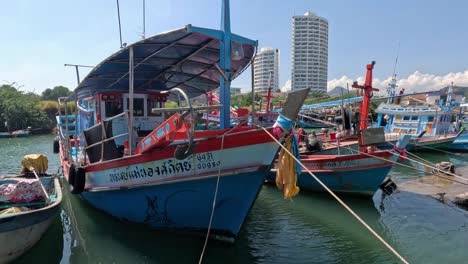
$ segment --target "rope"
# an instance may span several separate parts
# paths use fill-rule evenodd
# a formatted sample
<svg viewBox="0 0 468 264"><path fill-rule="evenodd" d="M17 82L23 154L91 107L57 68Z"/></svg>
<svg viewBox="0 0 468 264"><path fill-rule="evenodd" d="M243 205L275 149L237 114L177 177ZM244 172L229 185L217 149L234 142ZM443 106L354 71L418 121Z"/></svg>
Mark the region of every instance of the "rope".
<svg viewBox="0 0 468 264"><path fill-rule="evenodd" d="M405 263L409 263L393 248L381 237L363 220L345 203L332 191L312 173L305 165L290 152L271 134L266 129L262 127L262 128L283 150L294 158L315 180L334 198L353 216L365 227L380 241L396 256L400 259L401 262Z"/></svg>
<svg viewBox="0 0 468 264"><path fill-rule="evenodd" d="M416 157L428 163L428 164L423 163L413 159L406 157L406 159L410 159L409 160L417 163L437 171L440 170L440 169L434 166L430 166L432 165L436 165L432 163L410 152L406 152L409 153L411 155ZM447 172L443 172L445 173L456 178L459 178L465 180L465 181L468 180L468 179L461 177L453 173ZM387 142L393 146L395 146L393 143L389 142Z"/></svg>
<svg viewBox="0 0 468 264"><path fill-rule="evenodd" d="M203 248L198 263L201 264L206 250L209 237L214 216L215 209L218 191L219 187L219 183L221 175L222 162L221 162L219 168L218 169L218 173L215 190L213 200L211 213L208 227L205 239ZM220 155L220 159L221 161L223 160L224 140L226 134L228 134L242 124L244 122L241 122L235 127L223 133L221 141Z"/></svg>
<svg viewBox="0 0 468 264"><path fill-rule="evenodd" d="M407 165L394 161L376 156L368 153L359 151L360 150L355 150L347 146L346 148L357 153L362 154L378 159L390 162L394 164L396 164L400 166L405 167L426 173L428 173L424 170L423 170ZM443 176L439 174L433 174L433 175L455 182L465 185L468 185L467 183L461 182L454 179L448 178ZM421 163L414 160L412 159L407 157L403 157L404 158L417 163ZM466 181L468 180L464 178L454 174L451 175L462 179ZM396 153L393 154L395 155L399 155L397 156L402 157L401 155ZM446 172L443 173L451 174L452 173ZM425 164L421 164L425 166L427 165Z"/></svg>
<svg viewBox="0 0 468 264"><path fill-rule="evenodd" d="M442 150L430 147L425 146L421 146L420 145L416 146L419 148L419 147L428 149L437 151L448 154L453 155L464 157L464 155L458 153L454 153L447 151Z"/></svg>

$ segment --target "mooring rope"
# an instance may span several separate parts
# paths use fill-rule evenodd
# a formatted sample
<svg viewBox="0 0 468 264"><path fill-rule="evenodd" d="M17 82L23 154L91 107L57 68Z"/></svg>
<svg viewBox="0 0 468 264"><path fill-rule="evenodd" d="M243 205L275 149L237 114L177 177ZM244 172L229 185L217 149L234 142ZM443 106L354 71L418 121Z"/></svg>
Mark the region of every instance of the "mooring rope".
<svg viewBox="0 0 468 264"><path fill-rule="evenodd" d="M217 197L219 187L219 183L221 175L222 162L223 158L224 142L225 136L242 124L245 122L240 122L238 125L229 130L224 133L223 134L221 139L220 158L221 163L218 169L218 173L215 190L213 197L213 200L211 213L208 227L202 251L198 263L201 264L207 247L207 245L209 238L212 224L214 216L215 209Z"/></svg>
<svg viewBox="0 0 468 264"><path fill-rule="evenodd" d="M419 147L423 148L437 151L448 154L453 155L464 157L464 155L457 153L455 153L451 152L438 149L426 146L418 146L420 145L416 146L419 148Z"/></svg>
<svg viewBox="0 0 468 264"><path fill-rule="evenodd" d="M404 263L409 263L392 247L381 237L363 220L345 203L332 191L321 181L317 177L298 159L288 150L269 132L263 127L262 128L280 147L287 153L295 159L295 161L299 163L318 183L350 213L353 216L365 227L380 241L396 256Z"/></svg>
<svg viewBox="0 0 468 264"><path fill-rule="evenodd" d="M380 157L364 152L358 151L360 150L355 150L349 147L347 147L349 150L355 152L359 154L363 154L368 156L371 157L389 162L400 166L412 169L426 173L427 173L427 171L417 168L413 166L406 165L399 162ZM464 185L468 185L468 183L457 181L457 180L445 177L439 174L432 174L432 175L446 179L450 181L456 182ZM419 163L421 162L419 162L410 158L401 156L400 154L394 153L394 154L414 162ZM449 176L455 176L456 178L460 178L466 181L468 181L468 179L466 179L457 175L454 174ZM422 163L420 163L425 166L427 165ZM440 168L435 170L440 171ZM443 172L449 174L449 172Z"/></svg>
<svg viewBox="0 0 468 264"><path fill-rule="evenodd" d="M399 162L380 157L358 150L353 149L349 146L343 146L341 147L351 151L359 154L363 154L374 158L390 162L397 165L426 173L427 173L427 171L417 168L413 166L406 165ZM408 157L405 157L397 153L393 153L396 155L405 159L407 159L414 162L437 171L441 171L440 169L433 167ZM434 175L451 181L466 185L468 185L467 183L461 182L454 179L447 178L442 176L439 174L432 174ZM442 172L456 178L459 178L465 181L468 181L468 179L464 178L452 173L445 171ZM419 158L431 164L430 162L423 159L409 152L406 152ZM329 142L328 143L332 145L337 146L337 144ZM394 146L396 146L390 142L386 142Z"/></svg>
<svg viewBox="0 0 468 264"><path fill-rule="evenodd" d="M435 164L420 157L410 152L405 152L420 159L426 162L427 162L427 164L417 161L417 160L406 157L403 157L409 160L417 163L432 169L438 171L440 171L440 169L434 166ZM468 181L468 179L461 177L460 176L450 172L446 171L444 171L445 174L458 178ZM395 147L395 146L393 143L389 142L388 143L390 144ZM400 155L399 155L400 157L402 156Z"/></svg>

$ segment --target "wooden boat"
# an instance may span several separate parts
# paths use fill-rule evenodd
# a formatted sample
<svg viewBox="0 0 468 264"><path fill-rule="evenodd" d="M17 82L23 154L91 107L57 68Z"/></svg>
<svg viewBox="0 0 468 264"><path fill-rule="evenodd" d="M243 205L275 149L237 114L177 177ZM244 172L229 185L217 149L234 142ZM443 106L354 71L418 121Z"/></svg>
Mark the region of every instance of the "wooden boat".
<svg viewBox="0 0 468 264"><path fill-rule="evenodd" d="M373 195L384 181L393 165L398 159L401 153L392 148L391 150L378 150L375 146L386 141L384 134L383 129L367 128L367 120L361 123L360 135L362 144L360 147L355 140L351 140L342 142L347 148L340 147L346 152L341 155L324 155L316 154L312 155L300 154L300 161L322 182L330 189L335 192L343 192L355 194ZM297 176L297 184L301 189L317 191L324 191L323 187L306 171L302 168L302 172ZM367 74L365 86L352 85L356 88L373 89L371 80L373 64L369 64ZM361 108L362 115L367 116L369 109L370 98L366 98L370 92L366 90ZM401 136L396 145L397 149L404 149L410 140L411 135ZM275 169L272 170L266 181L275 182L278 165L276 164ZM334 149L341 150L335 146ZM358 149L361 153L356 153ZM376 134L380 132L380 136Z"/></svg>
<svg viewBox="0 0 468 264"><path fill-rule="evenodd" d="M31 134L29 129L23 129L21 130L17 130L9 132L0 132L0 138L12 138L23 137L27 137Z"/></svg>
<svg viewBox="0 0 468 264"><path fill-rule="evenodd" d="M41 174L40 181L45 188L49 199L41 197L33 201L28 202L19 200L11 201L12 192L6 194L5 188L12 188L16 185L21 185L22 189L22 193L26 192L28 184L34 184L32 188L37 188L38 181L31 177L31 173L15 176L0 176L0 263L9 262L23 254L31 248L37 243L48 228L59 211L62 196L60 184L58 177L45 174Z"/></svg>
<svg viewBox="0 0 468 264"><path fill-rule="evenodd" d="M230 127L230 102L229 97L230 81L239 75L252 61L258 42L230 33L229 1L223 1L223 31L190 26L153 36L122 48L99 64L80 82L71 99L76 100L79 111L76 115L77 128L72 134L59 116L58 132L60 156L64 173L73 194L80 194L83 199L94 207L122 220L146 225L155 229L192 231L212 234L231 240L235 239L250 209L254 203L279 146L263 129L246 125ZM214 106L193 107L190 99L212 91L220 86L220 129L194 131L198 116ZM292 123L309 90L292 93L298 97L288 101L290 109L288 117ZM165 102L169 100L178 101L179 97L185 100L187 107L165 108ZM61 99L59 105L64 106L65 99Z"/></svg>
<svg viewBox="0 0 468 264"><path fill-rule="evenodd" d="M463 151L468 151L468 130L466 130L462 132L448 147L450 150Z"/></svg>
<svg viewBox="0 0 468 264"><path fill-rule="evenodd" d="M434 149L447 149L450 144L457 138L458 133L450 131L452 120L456 114L453 110L451 97L452 87L449 88L446 102L441 102L436 105L431 104L418 100L414 100L405 106L400 104L402 98L391 96L395 94L396 82L396 77L394 76L390 85L389 93L390 93L387 103L383 103L374 111L378 114L377 125L385 128L385 133L392 133L411 134L414 138L421 137L418 141L412 141L407 145L407 150L430 151Z"/></svg>
<svg viewBox="0 0 468 264"><path fill-rule="evenodd" d="M370 153L372 156L364 154L332 155L301 155L301 162L330 189L335 192L352 194L367 195L373 195L379 188L387 176L392 167L399 157L399 153L392 151L384 151L381 150ZM313 191L325 191L321 185L304 170L299 174L297 180L297 184L301 189ZM273 169L269 175L268 181L274 182L276 175L276 169ZM404 147L404 144L399 145Z"/></svg>

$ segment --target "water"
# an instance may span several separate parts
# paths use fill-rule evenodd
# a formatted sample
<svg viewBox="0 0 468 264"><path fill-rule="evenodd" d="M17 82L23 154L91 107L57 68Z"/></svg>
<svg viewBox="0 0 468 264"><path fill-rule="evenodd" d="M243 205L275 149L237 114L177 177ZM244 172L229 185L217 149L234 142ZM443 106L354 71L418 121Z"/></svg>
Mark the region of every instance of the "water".
<svg viewBox="0 0 468 264"><path fill-rule="evenodd" d="M203 263L397 263L397 259L377 240L335 201L327 195L302 192L291 202L283 200L282 194L273 186L264 186L243 227L236 244L232 246L210 240ZM105 214L90 207L77 196L69 194L65 188L61 212L39 243L16 262L19 263L196 263L202 250L203 238L180 234L156 232L141 226L120 222ZM465 248L468 237L468 212L458 208L445 205L431 198L411 193L399 192L383 199L380 191L371 199L344 197L345 201L373 228L411 263L465 263L468 258L468 252ZM55 172L59 165L58 155L52 153L52 135L12 139L0 139L0 174L13 174L19 172L21 156L31 153L46 153L49 158L49 172ZM450 160L457 166L468 165L468 156L453 156L429 153L421 156L435 162ZM396 166L391 173L396 183L424 175L424 173Z"/></svg>

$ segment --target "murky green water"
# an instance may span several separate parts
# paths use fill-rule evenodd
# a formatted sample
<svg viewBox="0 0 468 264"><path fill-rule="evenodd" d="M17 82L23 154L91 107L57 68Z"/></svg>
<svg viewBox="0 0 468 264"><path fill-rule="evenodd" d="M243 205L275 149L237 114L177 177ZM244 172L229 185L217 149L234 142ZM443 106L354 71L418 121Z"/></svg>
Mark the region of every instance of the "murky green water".
<svg viewBox="0 0 468 264"><path fill-rule="evenodd" d="M264 186L234 246L210 241L204 259L204 263L397 263L397 259L337 203L327 195L301 192L292 202L284 201L280 192L273 186ZM143 227L120 222L90 207L78 197L65 192L61 212L45 235L35 247L16 262L21 263L196 263L202 250L203 238L171 233L156 232ZM382 199L380 190L372 199L345 197L345 201L398 251L412 263L466 263L468 259L466 244L468 240L468 212L458 208L445 205L431 198L410 193L398 192ZM18 173L22 156L31 153L45 153L49 155L50 172L57 170L59 163L58 156L52 153L52 136L36 136L22 139L0 139L0 174ZM449 160L457 166L468 165L468 156L449 156L445 154L426 153L422 157L435 162ZM422 176L423 173L396 166L391 173L396 182Z"/></svg>

